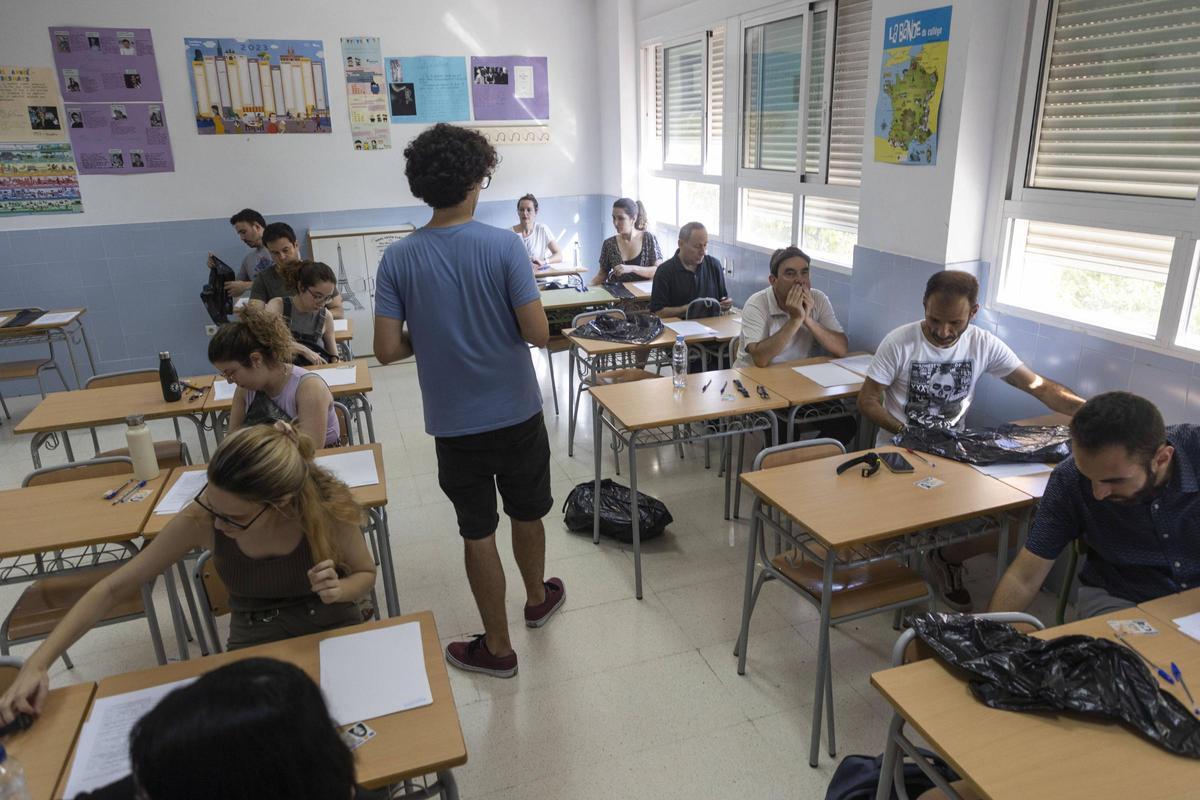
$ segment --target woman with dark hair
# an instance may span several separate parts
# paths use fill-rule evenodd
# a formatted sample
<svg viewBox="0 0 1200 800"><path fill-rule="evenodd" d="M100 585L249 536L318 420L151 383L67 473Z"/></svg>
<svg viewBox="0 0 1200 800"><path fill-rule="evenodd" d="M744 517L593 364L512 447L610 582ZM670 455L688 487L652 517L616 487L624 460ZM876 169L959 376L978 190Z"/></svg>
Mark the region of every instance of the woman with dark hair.
<svg viewBox="0 0 1200 800"><path fill-rule="evenodd" d="M295 343L282 317L268 310L261 301L251 300L239 311L240 319L222 326L209 342L208 359L224 378L237 386L230 411L229 426L231 431L245 426L281 421L293 423L316 442L326 447L335 446L341 437L330 389L319 376L292 363L297 352Z"/></svg>
<svg viewBox="0 0 1200 800"><path fill-rule="evenodd" d="M534 268L542 269L551 264L562 262L562 252L550 229L546 225L535 222L540 208L534 194L526 194L518 200L517 209L520 222L511 229L518 234Z"/></svg>
<svg viewBox="0 0 1200 800"><path fill-rule="evenodd" d="M616 235L605 240L601 249L599 271L592 283L598 285L605 283L638 281L653 279L658 265L662 263L662 253L656 238L646 230L647 224L645 209L641 202L628 198L620 198L613 204L612 220Z"/></svg>
<svg viewBox="0 0 1200 800"><path fill-rule="evenodd" d="M269 797L285 797L291 800L349 800L368 796L356 787L353 755L340 737L317 684L295 665L268 658L250 658L225 665L201 676L196 681L170 692L132 728L129 745L132 775L106 787L77 796L75 800L210 800L256 800Z"/></svg>
<svg viewBox="0 0 1200 800"><path fill-rule="evenodd" d="M47 668L70 646L107 615L115 603L134 594L189 553L200 549L212 552L213 565L229 593L231 613L229 650L357 624L364 619L357 602L371 594L377 572L361 530L365 515L345 484L315 463L313 440L282 423L234 431L221 442L207 468L207 485L138 554L93 586L75 605L23 665L16 679L0 699L0 722L7 723L18 713L39 714L48 689Z"/></svg>
<svg viewBox="0 0 1200 800"><path fill-rule="evenodd" d="M267 302L267 309L283 318L295 342L293 363L302 366L311 366L337 361L337 351L332 315L326 310L326 304L336 293L336 277L330 267L322 262L305 261L290 275L293 295L273 298Z"/></svg>

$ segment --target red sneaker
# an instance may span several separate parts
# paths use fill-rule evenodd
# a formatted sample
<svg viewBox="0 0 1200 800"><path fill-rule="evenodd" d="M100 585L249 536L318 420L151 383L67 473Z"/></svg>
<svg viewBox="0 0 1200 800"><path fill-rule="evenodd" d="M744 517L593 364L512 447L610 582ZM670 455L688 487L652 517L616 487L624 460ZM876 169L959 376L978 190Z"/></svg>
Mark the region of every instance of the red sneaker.
<svg viewBox="0 0 1200 800"><path fill-rule="evenodd" d="M543 626L549 619L563 604L565 600L565 588L561 579L556 577L544 582L545 592L545 599L541 604L531 607L527 605L524 609L524 614L527 627L536 628Z"/></svg>
<svg viewBox="0 0 1200 800"><path fill-rule="evenodd" d="M449 663L463 670L478 672L501 678L512 678L517 672L517 657L515 652L503 657L494 656L486 647L484 634L474 635L470 642L453 642L446 647L446 658Z"/></svg>

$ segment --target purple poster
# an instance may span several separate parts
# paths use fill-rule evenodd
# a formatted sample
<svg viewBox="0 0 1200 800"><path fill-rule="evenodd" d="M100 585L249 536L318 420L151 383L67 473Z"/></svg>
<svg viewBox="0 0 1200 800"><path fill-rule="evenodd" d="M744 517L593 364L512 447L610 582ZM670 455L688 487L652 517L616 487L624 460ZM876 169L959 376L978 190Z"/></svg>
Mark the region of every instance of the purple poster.
<svg viewBox="0 0 1200 800"><path fill-rule="evenodd" d="M470 76L474 117L475 121L500 120L549 120L549 106L547 62L546 57L505 56L501 57L472 57Z"/></svg>
<svg viewBox="0 0 1200 800"><path fill-rule="evenodd" d="M55 26L49 29L57 76L64 101L65 121L74 149L79 174L128 174L173 171L173 161L150 29Z"/></svg>

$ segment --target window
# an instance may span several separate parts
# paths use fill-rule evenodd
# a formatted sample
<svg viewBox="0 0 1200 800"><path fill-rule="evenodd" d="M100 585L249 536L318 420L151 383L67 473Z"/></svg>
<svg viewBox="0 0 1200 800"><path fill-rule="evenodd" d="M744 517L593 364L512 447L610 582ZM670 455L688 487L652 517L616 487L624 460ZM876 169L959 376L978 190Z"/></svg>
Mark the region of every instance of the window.
<svg viewBox="0 0 1200 800"><path fill-rule="evenodd" d="M722 143L722 130L724 122L724 113L725 33L723 27L708 31L708 95L707 99L706 150L707 156L704 168L705 175L721 175Z"/></svg>
<svg viewBox="0 0 1200 800"><path fill-rule="evenodd" d="M743 120L743 166L752 169L795 171L799 117L804 17L799 16L749 28L744 35L745 66Z"/></svg>
<svg viewBox="0 0 1200 800"><path fill-rule="evenodd" d="M823 10L812 14L813 26L808 58L809 64L808 93L804 148L804 173L817 173L821 171L825 126L827 121L825 111L826 45L827 33L826 29L828 13Z"/></svg>
<svg viewBox="0 0 1200 800"><path fill-rule="evenodd" d="M705 94L703 75L703 46L699 41L665 49L665 65L664 78L666 87L665 126L666 151L664 161L668 164L701 166L702 152L701 138L704 114Z"/></svg>
<svg viewBox="0 0 1200 800"><path fill-rule="evenodd" d="M677 225L676 206L676 181L668 178L652 176L645 179L642 184L643 205L647 208L647 213L655 223L670 225Z"/></svg>
<svg viewBox="0 0 1200 800"><path fill-rule="evenodd" d="M741 199L739 213L739 238L748 243L771 249L785 247L793 241L792 223L794 198L792 194L746 188L741 191Z"/></svg>
<svg viewBox="0 0 1200 800"><path fill-rule="evenodd" d="M690 221L697 221L703 224L710 237L720 237L720 188L718 184L687 181L679 181L678 186L678 216L680 224Z"/></svg>
<svg viewBox="0 0 1200 800"><path fill-rule="evenodd" d="M811 258L847 265L852 263L854 247L857 241L857 227L859 207L857 202L833 199L810 195L805 198L803 212L802 247Z"/></svg>
<svg viewBox="0 0 1200 800"><path fill-rule="evenodd" d="M871 25L871 0L839 0L837 15L829 137L828 182L833 185L859 186L861 182L863 135L865 117Z"/></svg>
<svg viewBox="0 0 1200 800"><path fill-rule="evenodd" d="M993 297L1000 306L1086 326L1098 334L1164 350L1200 349L1200 309L1196 297L1196 241L1200 233L1196 204L1200 175L1200 91L1200 17L1195 0L1156 0L1139 4L1109 0L1038 0L1039 23L1031 36L1034 80L1024 92L1013 180L1003 207L1001 273Z"/></svg>

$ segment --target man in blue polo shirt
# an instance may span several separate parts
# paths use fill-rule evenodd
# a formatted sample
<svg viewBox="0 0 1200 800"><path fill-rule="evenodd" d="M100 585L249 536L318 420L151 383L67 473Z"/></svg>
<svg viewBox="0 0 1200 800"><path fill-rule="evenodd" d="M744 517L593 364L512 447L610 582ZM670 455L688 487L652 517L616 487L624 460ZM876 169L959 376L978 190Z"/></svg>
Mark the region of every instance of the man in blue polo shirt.
<svg viewBox="0 0 1200 800"><path fill-rule="evenodd" d="M1126 392L1110 392L1093 397L1077 411L1071 422L1073 456L1057 466L1051 475L1026 544L1001 579L989 605L989 611L1018 611L1026 609L1045 579L1059 554L1077 538L1087 545L1087 557L1080 567L1076 609L1081 618L1101 615L1200 585L1200 426L1184 424L1166 428L1159 410L1148 400Z"/></svg>
<svg viewBox="0 0 1200 800"><path fill-rule="evenodd" d="M440 123L417 136L404 151L410 191L434 209L430 223L387 248L379 267L374 342L375 355L383 364L416 355L427 433L435 437L439 484L453 504L465 549L466 572L486 632L472 641L450 643L445 653L452 666L506 678L517 672L517 657L510 643L505 605L505 575L496 544L498 490L511 523L513 552L526 589L525 623L540 628L562 604L566 595L561 579L544 580L545 535L541 519L551 508L549 441L542 415L542 397L527 345L545 347L549 337L548 324L524 247L514 232L485 225L473 219L480 192L488 186L499 158L482 134L463 128Z"/></svg>

